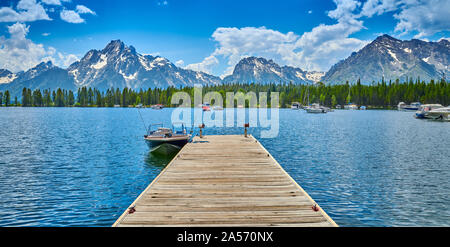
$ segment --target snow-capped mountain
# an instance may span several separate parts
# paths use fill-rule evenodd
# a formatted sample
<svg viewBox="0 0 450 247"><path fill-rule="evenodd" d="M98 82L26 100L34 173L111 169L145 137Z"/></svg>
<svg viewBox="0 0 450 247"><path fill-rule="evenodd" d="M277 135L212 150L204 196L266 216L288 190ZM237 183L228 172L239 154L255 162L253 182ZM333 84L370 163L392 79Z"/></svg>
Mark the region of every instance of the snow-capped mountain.
<svg viewBox="0 0 450 247"><path fill-rule="evenodd" d="M69 74L73 77L76 86L80 87L84 86L102 89L111 88L122 88L126 87L134 89L145 88L153 88L157 87L164 88L168 86L191 86L195 83L206 84L218 84L221 82L220 78L200 72L182 69L176 66L165 58L158 56L144 55L138 54L133 46L127 46L119 40L115 40L110 42L103 50L90 50L80 61L73 64L67 69Z"/></svg>
<svg viewBox="0 0 450 247"><path fill-rule="evenodd" d="M32 89L53 89L60 88L69 89L73 90L76 89L75 85L73 84L73 80L65 70L53 65L51 61L43 62L32 68L24 72L23 71L12 75L13 80L6 83L0 84L0 91L4 91L9 90L11 94L17 96L21 96L21 92L24 87Z"/></svg>
<svg viewBox="0 0 450 247"><path fill-rule="evenodd" d="M261 84L276 83L287 83L291 82L296 84L311 83L319 81L324 74L320 72L307 72L302 70L302 69L289 66L280 66L272 60L268 60L260 57L248 57L239 61L239 62L235 67L232 75L227 76L223 80L224 83L257 83Z"/></svg>
<svg viewBox="0 0 450 247"><path fill-rule="evenodd" d="M3 84L12 82L16 77L17 76L8 70L2 69L0 69L0 84Z"/></svg>
<svg viewBox="0 0 450 247"><path fill-rule="evenodd" d="M133 46L127 46L119 40L115 40L110 42L103 50L91 50L79 61L75 62L66 69L64 69L54 66L50 61L41 63L31 69L14 74L6 70L0 70L0 91L4 91L8 90L14 95L20 96L23 87L33 89L52 89L61 88L73 90L83 86L96 88L101 90L105 90L112 87L121 89L125 87L134 89L147 88L166 88L169 86L192 86L195 84L221 84L221 78L204 73L180 68L165 58L158 56L144 55L138 54Z"/></svg>
<svg viewBox="0 0 450 247"><path fill-rule="evenodd" d="M367 84L379 81L382 79L395 81L397 79L404 81L407 77L415 80L418 76L422 80L438 79L442 78L443 73L448 74L450 71L450 41L443 39L437 42L430 42L414 39L407 41L398 40L388 35L382 35L366 46L346 59L339 62L330 69L323 78L323 81L329 83L342 83L346 81L353 83L360 78L361 82Z"/></svg>

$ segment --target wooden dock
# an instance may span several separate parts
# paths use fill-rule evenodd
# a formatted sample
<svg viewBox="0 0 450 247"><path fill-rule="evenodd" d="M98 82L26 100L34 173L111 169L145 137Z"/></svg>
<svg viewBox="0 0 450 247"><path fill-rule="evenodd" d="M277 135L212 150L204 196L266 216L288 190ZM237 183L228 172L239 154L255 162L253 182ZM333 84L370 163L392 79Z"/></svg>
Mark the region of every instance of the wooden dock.
<svg viewBox="0 0 450 247"><path fill-rule="evenodd" d="M305 191L291 178L263 146L252 136L245 137L241 135L220 135L216 136L195 137L193 142L187 144L120 217L113 225L118 227L145 226L157 227L164 226L264 226L337 226L335 222L323 211Z"/></svg>

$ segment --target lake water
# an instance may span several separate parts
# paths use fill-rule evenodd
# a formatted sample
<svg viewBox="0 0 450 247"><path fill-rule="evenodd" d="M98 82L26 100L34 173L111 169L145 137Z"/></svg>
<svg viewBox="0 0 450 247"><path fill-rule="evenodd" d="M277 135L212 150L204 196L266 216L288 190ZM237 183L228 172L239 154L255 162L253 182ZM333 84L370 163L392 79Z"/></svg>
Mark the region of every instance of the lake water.
<svg viewBox="0 0 450 247"><path fill-rule="evenodd" d="M273 139L259 139L284 168L319 204L340 226L450 226L450 123L419 120L412 117L413 113L393 111L338 111L318 115L287 109L280 109L280 132L278 137ZM0 108L0 226L110 226L158 174L171 159L152 156L142 138L145 130L137 109L127 108ZM142 108L141 113L147 123L165 122L169 126L172 109L154 110ZM243 128L206 128L206 134L243 134ZM260 129L250 127L250 133L258 138Z"/></svg>

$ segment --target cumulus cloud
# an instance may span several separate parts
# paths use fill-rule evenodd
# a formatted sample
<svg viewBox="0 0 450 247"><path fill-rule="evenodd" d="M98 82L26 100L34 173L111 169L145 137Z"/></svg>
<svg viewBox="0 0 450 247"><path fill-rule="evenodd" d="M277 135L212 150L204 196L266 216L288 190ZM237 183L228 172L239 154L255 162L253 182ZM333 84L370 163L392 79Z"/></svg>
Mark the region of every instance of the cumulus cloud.
<svg viewBox="0 0 450 247"><path fill-rule="evenodd" d="M450 7L450 0L430 0L414 5L409 5L403 8L399 14L394 15L395 18L399 20L399 21L395 28L395 31L406 32L417 31L418 33L414 38L420 38L433 35L434 34L441 31L446 31L450 30L450 17L449 13Z"/></svg>
<svg viewBox="0 0 450 247"><path fill-rule="evenodd" d="M175 65L178 67L183 67L184 65L184 61L183 60L179 60L175 62Z"/></svg>
<svg viewBox="0 0 450 247"><path fill-rule="evenodd" d="M76 23L74 24L83 23L86 21L84 19L80 17L80 15L76 12L72 10L67 10L65 9L60 12L60 18L65 21L71 23Z"/></svg>
<svg viewBox="0 0 450 247"><path fill-rule="evenodd" d="M82 14L89 14L96 15L96 13L90 9L83 5L77 5L76 8L77 13Z"/></svg>
<svg viewBox="0 0 450 247"><path fill-rule="evenodd" d="M61 1L59 0L42 0L43 3L47 5L61 5Z"/></svg>
<svg viewBox="0 0 450 247"><path fill-rule="evenodd" d="M63 9L60 13L60 18L65 21L71 23L76 23L74 24L83 23L86 21L79 15L82 14L87 14L96 15L96 13L90 9L83 5L77 5L75 10L71 10Z"/></svg>
<svg viewBox="0 0 450 247"><path fill-rule="evenodd" d="M211 73L211 71L212 67L218 64L219 62L217 58L214 56L213 55L206 57L202 62L198 63L190 64L185 67L187 69L193 70L195 71L199 71L207 73Z"/></svg>
<svg viewBox="0 0 450 247"><path fill-rule="evenodd" d="M405 34L413 32L417 32L414 38L421 38L432 35L439 32L450 30L450 16L447 11L450 9L450 0L372 0L368 0L364 5L360 14L360 16L371 17L374 15L380 15L389 12L396 12L393 16L398 21L395 28L395 32L401 32L401 34Z"/></svg>
<svg viewBox="0 0 450 247"><path fill-rule="evenodd" d="M44 8L41 4L36 2L36 0L21 0L17 3L16 10L10 7L0 7L0 22L30 22L40 20L52 20L47 14Z"/></svg>
<svg viewBox="0 0 450 247"><path fill-rule="evenodd" d="M45 61L52 61L55 65L64 66L71 62L79 59L73 54L66 55L57 52L55 48L51 47L45 47L41 44L36 44L26 37L29 31L29 26L22 23L16 23L8 27L9 37L0 36L0 68L4 68L14 72L25 70L35 66L39 63Z"/></svg>

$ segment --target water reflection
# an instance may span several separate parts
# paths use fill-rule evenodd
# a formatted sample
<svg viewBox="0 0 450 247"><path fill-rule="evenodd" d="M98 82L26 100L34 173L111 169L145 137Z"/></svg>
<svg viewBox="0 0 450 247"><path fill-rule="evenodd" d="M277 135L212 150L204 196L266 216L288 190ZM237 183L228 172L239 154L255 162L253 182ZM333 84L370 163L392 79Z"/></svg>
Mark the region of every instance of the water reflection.
<svg viewBox="0 0 450 247"><path fill-rule="evenodd" d="M178 153L173 153L169 155L165 155L153 153L149 151L145 158L145 162L148 166L157 168L162 169L166 167L170 162L177 154Z"/></svg>

